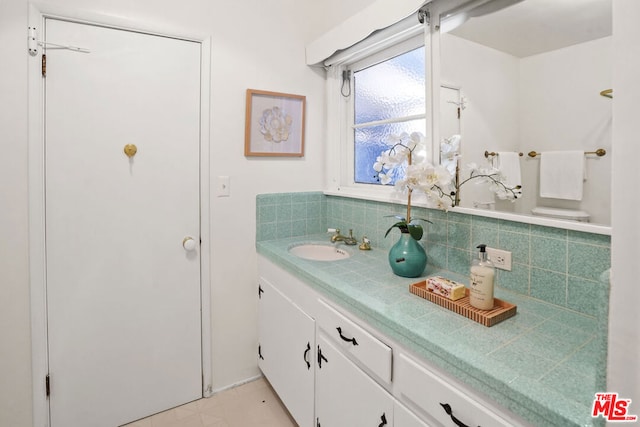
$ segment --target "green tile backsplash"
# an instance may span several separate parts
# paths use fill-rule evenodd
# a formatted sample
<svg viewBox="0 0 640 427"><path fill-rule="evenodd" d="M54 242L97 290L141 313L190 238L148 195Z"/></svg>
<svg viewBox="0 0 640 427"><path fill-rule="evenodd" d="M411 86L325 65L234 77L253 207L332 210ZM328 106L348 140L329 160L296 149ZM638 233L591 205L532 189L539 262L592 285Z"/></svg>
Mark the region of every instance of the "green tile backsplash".
<svg viewBox="0 0 640 427"><path fill-rule="evenodd" d="M307 235L326 231L326 198L322 193L316 192L306 193L286 193L264 194L258 195L256 199L256 206L257 232L256 237L258 241Z"/></svg>
<svg viewBox="0 0 640 427"><path fill-rule="evenodd" d="M610 236L567 230L483 217L414 207L412 216L429 219L433 224L425 224L423 243L427 252L429 265L435 268L442 268L466 276L477 245L481 243L512 252L512 271L498 270L496 285L549 303L602 319L607 313L609 288L608 282L600 280L601 274L610 268ZM366 235L375 247L387 250L397 241L398 233L395 229L385 239L384 234L395 219L388 216L406 214L403 205L340 197L326 196L320 192L302 192L257 195L257 241L325 233L328 227L340 228L344 235L351 228L359 241Z"/></svg>

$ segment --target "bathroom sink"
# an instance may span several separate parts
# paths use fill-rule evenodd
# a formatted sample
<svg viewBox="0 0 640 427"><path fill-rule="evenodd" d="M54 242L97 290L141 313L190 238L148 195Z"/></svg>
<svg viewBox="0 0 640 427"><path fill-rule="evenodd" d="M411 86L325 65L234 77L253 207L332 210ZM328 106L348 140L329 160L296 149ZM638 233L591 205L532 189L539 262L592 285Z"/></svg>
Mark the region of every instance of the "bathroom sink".
<svg viewBox="0 0 640 427"><path fill-rule="evenodd" d="M352 255L343 248L330 244L312 243L306 243L304 244L294 245L288 249L291 254L303 259L319 261L335 261L349 258Z"/></svg>

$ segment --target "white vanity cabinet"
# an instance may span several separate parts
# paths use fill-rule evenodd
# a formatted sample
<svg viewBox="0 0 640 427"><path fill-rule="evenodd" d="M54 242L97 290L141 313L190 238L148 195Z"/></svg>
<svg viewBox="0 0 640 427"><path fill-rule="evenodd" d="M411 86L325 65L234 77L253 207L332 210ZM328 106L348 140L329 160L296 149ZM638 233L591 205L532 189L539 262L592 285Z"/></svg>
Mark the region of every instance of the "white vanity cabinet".
<svg viewBox="0 0 640 427"><path fill-rule="evenodd" d="M259 285L259 336L258 365L293 417L301 427L310 427L314 425L314 388L315 322L291 300L265 279L261 277Z"/></svg>
<svg viewBox="0 0 640 427"><path fill-rule="evenodd" d="M334 343L321 329L316 340L318 348L316 374L316 421L318 427L393 427L393 417L394 401L390 394L374 381L345 356L341 350Z"/></svg>
<svg viewBox="0 0 640 427"><path fill-rule="evenodd" d="M526 426L526 424L485 400L446 374L434 368L426 361L416 357L402 345L371 327L347 310L340 308L304 282L275 264L259 256L260 285L259 336L260 347L259 366L300 427L443 427L465 425L470 427L485 426ZM448 405L451 414L446 413L443 405Z"/></svg>

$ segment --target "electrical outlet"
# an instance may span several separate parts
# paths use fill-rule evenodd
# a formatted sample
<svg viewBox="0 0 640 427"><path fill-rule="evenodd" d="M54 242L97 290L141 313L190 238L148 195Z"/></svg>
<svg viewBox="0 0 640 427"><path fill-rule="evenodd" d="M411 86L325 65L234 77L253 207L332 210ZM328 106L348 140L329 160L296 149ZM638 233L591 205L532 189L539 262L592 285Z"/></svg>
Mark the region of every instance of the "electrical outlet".
<svg viewBox="0 0 640 427"><path fill-rule="evenodd" d="M489 260L493 263L495 267L504 270L511 271L512 257L512 252L488 247L486 249L488 256Z"/></svg>

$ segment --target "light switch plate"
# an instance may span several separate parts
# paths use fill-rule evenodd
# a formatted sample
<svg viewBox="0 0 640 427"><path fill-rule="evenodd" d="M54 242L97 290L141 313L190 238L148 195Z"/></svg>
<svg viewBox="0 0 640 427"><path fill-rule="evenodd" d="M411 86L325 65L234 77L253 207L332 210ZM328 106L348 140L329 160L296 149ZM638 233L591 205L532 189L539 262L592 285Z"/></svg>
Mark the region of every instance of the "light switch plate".
<svg viewBox="0 0 640 427"><path fill-rule="evenodd" d="M217 179L217 192L216 190L217 197L229 197L230 195L230 177L228 176L218 176Z"/></svg>
<svg viewBox="0 0 640 427"><path fill-rule="evenodd" d="M494 265L497 268L509 271L511 271L512 267L512 252L488 247L486 249L489 259Z"/></svg>

